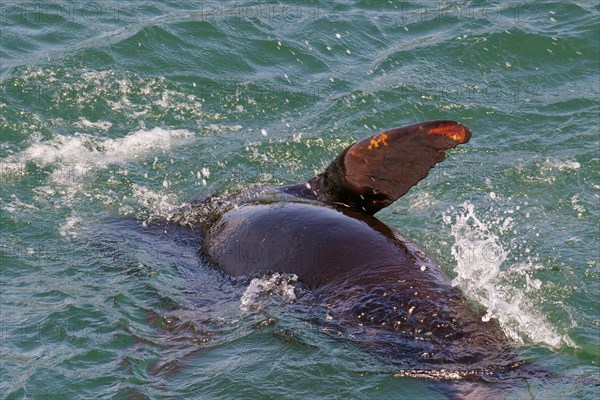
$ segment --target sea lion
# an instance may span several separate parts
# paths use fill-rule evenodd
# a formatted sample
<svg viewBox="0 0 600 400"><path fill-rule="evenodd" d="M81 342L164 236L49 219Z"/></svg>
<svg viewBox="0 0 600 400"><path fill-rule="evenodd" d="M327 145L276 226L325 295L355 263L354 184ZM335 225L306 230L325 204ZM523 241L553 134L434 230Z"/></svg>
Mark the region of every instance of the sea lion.
<svg viewBox="0 0 600 400"><path fill-rule="evenodd" d="M201 251L212 263L226 273L237 276L273 272L296 274L301 282L314 293L327 310L328 318L363 339L369 347L392 359L400 368L398 375L437 379L488 379L512 368L519 363L506 337L495 321L484 322L436 263L413 243L373 216L376 212L392 203L428 174L429 170L446 158L444 151L468 142L471 136L470 129L456 121L430 121L380 132L350 146L340 153L324 172L305 183L280 187L268 186L239 191L226 196L215 196L193 205L200 211L203 236Z"/></svg>

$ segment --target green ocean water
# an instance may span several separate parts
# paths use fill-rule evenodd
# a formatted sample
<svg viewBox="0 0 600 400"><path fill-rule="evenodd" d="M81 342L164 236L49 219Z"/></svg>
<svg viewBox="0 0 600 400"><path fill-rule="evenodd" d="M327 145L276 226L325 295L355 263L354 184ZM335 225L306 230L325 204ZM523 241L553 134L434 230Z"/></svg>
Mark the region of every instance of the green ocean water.
<svg viewBox="0 0 600 400"><path fill-rule="evenodd" d="M379 219L421 244L474 302L483 305L498 322L523 357L551 372L552 378L517 383L501 397L520 399L596 399L600 382L599 102L600 98L600 6L597 1L422 1L207 2L146 0L135 2L1 2L0 7L0 219L0 396L7 399L168 398L341 398L390 399L447 398L445 387L414 379L394 377L394 365L312 322L301 304L272 298L257 312L239 308L249 282L228 280L202 261L190 239L161 232L143 233L136 222L165 218L195 197L258 183L287 184L309 179L350 143L384 129L432 119L456 119L473 129L472 142L455 150L408 194L378 214Z"/></svg>

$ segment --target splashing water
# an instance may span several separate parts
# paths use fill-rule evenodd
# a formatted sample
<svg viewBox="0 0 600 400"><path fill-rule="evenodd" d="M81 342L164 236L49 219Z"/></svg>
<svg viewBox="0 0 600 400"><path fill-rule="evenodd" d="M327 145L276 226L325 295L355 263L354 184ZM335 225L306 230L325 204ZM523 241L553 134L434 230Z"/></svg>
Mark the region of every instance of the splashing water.
<svg viewBox="0 0 600 400"><path fill-rule="evenodd" d="M151 220L157 218L163 218L167 220L170 220L172 216L180 207L185 206L185 203L180 205L176 196L172 194L162 194L140 185L133 183L131 186L133 196L148 213L147 220ZM119 209L121 214L127 214L129 210L128 206L124 206Z"/></svg>
<svg viewBox="0 0 600 400"><path fill-rule="evenodd" d="M71 136L56 135L49 141L36 140L24 150L6 158L0 162L0 176L8 175L12 174L18 176L27 162L34 162L40 166L53 166L54 170L50 176L51 181L67 185L72 185L84 180L88 175L107 168L112 165L123 165L130 161L146 156L156 151L168 151L177 144L184 144L185 140L193 137L193 132L181 129L170 129L154 128L150 130L139 130L117 139L107 138L102 139L92 135L77 133Z"/></svg>
<svg viewBox="0 0 600 400"><path fill-rule="evenodd" d="M487 313L482 317L483 322L495 317L505 333L512 339L520 343L533 342L547 345L554 348L564 345L577 347L569 337L559 334L543 315L534 308L531 299L539 293L543 285L542 281L531 277L531 272L545 267L531 260L506 266L507 257L509 253L493 229L497 228L500 233L510 229L514 221L511 217L487 223L477 217L474 206L470 202L465 202L455 216L454 222L449 212L444 215L444 221L451 226L451 232L455 240L452 250L452 254L456 261L455 271L457 275L452 284L460 287L466 296L476 301L487 309ZM524 284L520 287L515 283L524 280Z"/></svg>
<svg viewBox="0 0 600 400"><path fill-rule="evenodd" d="M287 303L294 301L296 297L293 284L299 278L294 274L286 274L274 273L258 278L253 278L240 299L240 310L244 311L259 310L263 308L264 304L263 300L276 296Z"/></svg>

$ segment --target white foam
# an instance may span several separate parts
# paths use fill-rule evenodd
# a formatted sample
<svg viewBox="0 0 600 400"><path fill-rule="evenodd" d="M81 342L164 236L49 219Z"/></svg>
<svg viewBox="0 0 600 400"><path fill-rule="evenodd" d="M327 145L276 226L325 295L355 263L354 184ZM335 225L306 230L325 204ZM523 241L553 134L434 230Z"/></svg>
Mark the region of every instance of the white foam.
<svg viewBox="0 0 600 400"><path fill-rule="evenodd" d="M67 239L72 240L76 239L78 237L78 233L77 226L82 223L82 219L75 215L70 215L72 216L67 217L65 221L60 225L59 230L60 235Z"/></svg>
<svg viewBox="0 0 600 400"><path fill-rule="evenodd" d="M253 278L240 299L240 310L245 311L259 310L263 308L266 299L276 297L287 303L294 301L296 297L293 284L299 278L293 274L286 274L275 273L258 278Z"/></svg>
<svg viewBox="0 0 600 400"><path fill-rule="evenodd" d="M82 179L88 174L105 169L111 165L122 165L131 160L146 156L152 152L170 150L174 145L185 143L180 139L192 137L192 133L186 130L155 128L151 130L139 130L117 139L103 138L85 134L77 133L71 136L65 136L57 135L49 141L44 141L37 139L26 149L3 160L1 170L3 174L19 171L26 162L34 162L41 166L55 166L54 170L50 176L51 180L61 183Z"/></svg>
<svg viewBox="0 0 600 400"><path fill-rule="evenodd" d="M454 269L457 275L453 283L461 288L466 296L486 307L487 312L482 320L487 321L491 318L496 318L507 335L517 342L533 342L553 347L566 346L577 347L569 337L559 334L556 328L549 323L543 314L538 311L531 300L535 296L543 289L543 282L532 277L532 272L545 267L529 259L529 261L506 266L508 251L494 231L495 228L506 230L513 226L514 219L510 217L497 219L489 224L477 218L473 204L466 202L453 218L447 213L444 217L444 221L451 225L451 232L455 239L452 252L457 264Z"/></svg>
<svg viewBox="0 0 600 400"><path fill-rule="evenodd" d="M581 164L579 162L572 160L565 160L545 159L543 162L536 161L531 165L517 165L516 168L519 174L523 174L523 176L527 181L537 183L554 184L562 179L560 175L556 171L567 174L572 174L581 168Z"/></svg>
<svg viewBox="0 0 600 400"><path fill-rule="evenodd" d="M152 190L134 183L132 186L133 197L137 199L142 206L149 211L150 215L149 218L159 217L169 219L181 206L178 202L177 197L172 194L164 194L158 193ZM124 206L119 210L121 214L128 214L132 211L130 207Z"/></svg>
<svg viewBox="0 0 600 400"><path fill-rule="evenodd" d="M546 159L542 166L542 170L551 170L558 169L559 171L572 170L576 170L582 166L579 162L570 160L560 161L562 160L554 160Z"/></svg>
<svg viewBox="0 0 600 400"><path fill-rule="evenodd" d="M101 120L96 122L92 122L84 118L80 118L79 121L74 124L76 127L81 128L88 128L97 129L102 131L106 131L112 127L112 123L108 121L105 121Z"/></svg>
<svg viewBox="0 0 600 400"><path fill-rule="evenodd" d="M8 202L3 205L3 209L9 213L14 214L21 212L27 212L38 211L39 208L31 204L21 201L14 193L10 196L13 201Z"/></svg>
<svg viewBox="0 0 600 400"><path fill-rule="evenodd" d="M578 195L573 195L571 198L571 203L574 210L578 212L578 217L581 218L586 211L585 207L580 203L580 195L576 194Z"/></svg>

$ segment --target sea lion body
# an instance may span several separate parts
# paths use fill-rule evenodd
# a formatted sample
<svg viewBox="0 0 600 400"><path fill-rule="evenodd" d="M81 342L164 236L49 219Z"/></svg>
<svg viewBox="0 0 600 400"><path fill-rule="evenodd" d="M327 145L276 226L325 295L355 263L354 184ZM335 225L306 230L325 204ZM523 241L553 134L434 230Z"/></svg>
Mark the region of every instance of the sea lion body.
<svg viewBox="0 0 600 400"><path fill-rule="evenodd" d="M323 173L304 184L276 187L260 187L210 199L200 204L204 211L202 253L217 267L231 275L255 275L270 272L295 273L301 282L315 294L328 311L328 317L364 340L365 345L391 357L401 368L401 374L436 379L480 378L511 367L516 359L506 337L495 321L483 322L480 314L473 311L466 299L439 267L413 243L373 216L378 210L389 205L427 175L430 169L446 157L443 151L470 140L471 130L453 121L432 121L382 132L348 147L329 166Z"/></svg>
<svg viewBox="0 0 600 400"><path fill-rule="evenodd" d="M412 256L406 248L393 244L397 240L391 230L374 217L347 210L339 210L315 202L297 201L279 202L265 204L241 204L234 209L223 213L216 223L206 229L203 244L203 252L226 273L240 275L270 272L283 272L296 274L305 285L312 289L328 284L333 284L339 277L362 268L377 267L392 263L412 269L408 264Z"/></svg>
<svg viewBox="0 0 600 400"><path fill-rule="evenodd" d="M400 365L411 367L419 366L419 377L439 378L441 369L462 376L487 375L493 370L503 369L515 362L514 352L496 322L482 322L481 315L472 310L467 300L438 265L414 243L373 216L348 209L325 205L315 200L300 199L285 194L285 189L258 188L260 201L252 201L252 195L244 194L245 202L224 210L214 223L204 227L202 253L223 271L234 276L255 276L272 272L293 274L325 304L332 320L341 321L344 327L370 329L369 337L373 345ZM394 343L385 333L395 333L402 343ZM436 364L426 372L422 366ZM268 203L269 194L277 200ZM494 355L492 366L488 357Z"/></svg>

